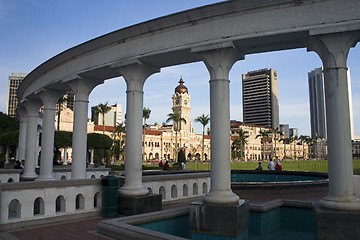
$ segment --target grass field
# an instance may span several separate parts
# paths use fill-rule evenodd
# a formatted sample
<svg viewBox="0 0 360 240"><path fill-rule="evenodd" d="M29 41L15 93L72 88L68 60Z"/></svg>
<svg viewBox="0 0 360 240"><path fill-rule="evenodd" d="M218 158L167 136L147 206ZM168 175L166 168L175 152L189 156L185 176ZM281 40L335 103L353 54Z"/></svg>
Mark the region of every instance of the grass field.
<svg viewBox="0 0 360 240"><path fill-rule="evenodd" d="M297 161L283 161L282 166L283 170L290 171L300 171L321 172L328 172L328 164L327 160L299 160ZM258 162L231 162L231 169L235 170L253 170L258 167ZM187 163L186 165L187 169L198 170L210 170L210 163ZM360 175L360 160L354 160L353 163L354 174ZM267 168L267 162L263 162L263 167L265 171Z"/></svg>
<svg viewBox="0 0 360 240"><path fill-rule="evenodd" d="M304 160L292 161L288 161L282 161L282 166L283 170L288 171L299 171L320 172L328 172L328 164L327 160ZM231 169L236 170L254 170L258 166L258 162L231 162ZM200 163L196 163L186 162L186 169L197 170L210 170L210 162ZM160 169L157 163L148 163L142 166L144 170L155 170ZM360 175L360 160L353 160L353 166L354 174ZM119 171L124 170L124 165L114 165L111 170ZM263 166L264 170L267 170L267 162L263 162Z"/></svg>

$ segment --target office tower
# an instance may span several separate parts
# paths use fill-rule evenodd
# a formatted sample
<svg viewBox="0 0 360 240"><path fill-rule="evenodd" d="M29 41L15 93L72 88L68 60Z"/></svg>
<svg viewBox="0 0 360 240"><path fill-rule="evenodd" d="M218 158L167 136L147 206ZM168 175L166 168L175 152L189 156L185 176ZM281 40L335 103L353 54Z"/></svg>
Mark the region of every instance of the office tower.
<svg viewBox="0 0 360 240"><path fill-rule="evenodd" d="M11 73L11 74L9 77L9 81L8 88L9 90L8 95L7 110L7 114L10 116L15 116L16 114L15 110L16 110L18 103L17 94L17 90L20 84L27 74L25 73Z"/></svg>
<svg viewBox="0 0 360 240"><path fill-rule="evenodd" d="M311 137L313 138L317 137L326 138L326 114L325 103L324 86L324 82L323 77L322 68L317 68L308 73L309 95L310 111L310 115Z"/></svg>
<svg viewBox="0 0 360 240"><path fill-rule="evenodd" d="M289 138L290 134L289 129L289 124L280 124L280 132L282 132L283 136L283 138Z"/></svg>
<svg viewBox="0 0 360 240"><path fill-rule="evenodd" d="M279 128L279 116L278 93L278 89L277 72L273 69L259 69L261 70L252 71L242 75L243 105L243 122L247 124L252 124L265 127L274 129Z"/></svg>
<svg viewBox="0 0 360 240"><path fill-rule="evenodd" d="M117 124L122 123L122 108L121 104L117 104L117 103L108 107L112 107L111 108L109 112L105 113L104 117L105 121L105 126L111 126L116 127ZM102 125L102 114L97 112L97 110L96 112L97 106L95 106L91 108L91 122L92 120L95 124L96 125Z"/></svg>
<svg viewBox="0 0 360 240"><path fill-rule="evenodd" d="M299 137L299 135L298 128L290 128L289 131L289 137L294 137L295 136Z"/></svg>

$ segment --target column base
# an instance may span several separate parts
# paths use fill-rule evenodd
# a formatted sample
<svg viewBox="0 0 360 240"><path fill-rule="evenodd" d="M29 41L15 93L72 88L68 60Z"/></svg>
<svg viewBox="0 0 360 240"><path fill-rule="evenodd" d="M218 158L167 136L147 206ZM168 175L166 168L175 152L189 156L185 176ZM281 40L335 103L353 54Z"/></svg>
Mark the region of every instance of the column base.
<svg viewBox="0 0 360 240"><path fill-rule="evenodd" d="M21 181L33 181L39 176L36 174L25 174L23 173L20 177Z"/></svg>
<svg viewBox="0 0 360 240"><path fill-rule="evenodd" d="M356 198L355 194L353 197L345 199L343 198L339 198L328 196L319 201L319 205L324 208L338 210L350 211L351 210L360 210L360 199Z"/></svg>
<svg viewBox="0 0 360 240"><path fill-rule="evenodd" d="M36 178L35 181L46 181L57 180L52 176L43 176L45 177L40 176Z"/></svg>
<svg viewBox="0 0 360 240"><path fill-rule="evenodd" d="M148 195L140 196L131 196L119 195L119 214L126 215L133 215L145 213L149 212L160 211L162 208L162 195L160 194L146 194Z"/></svg>
<svg viewBox="0 0 360 240"><path fill-rule="evenodd" d="M204 203L212 204L227 205L238 205L244 203L244 200L240 200L239 196L234 193L231 191L210 191L209 193L205 194L206 195L202 198Z"/></svg>
<svg viewBox="0 0 360 240"><path fill-rule="evenodd" d="M201 235L214 235L228 237L233 237L237 239L248 239L249 215L249 201L245 201L241 204L229 206L230 205L214 205L208 204L202 201L197 201L190 204L190 225L192 238Z"/></svg>
<svg viewBox="0 0 360 240"><path fill-rule="evenodd" d="M357 226L360 226L360 211L344 211L328 209L322 208L319 204L315 204L314 208L316 212L317 224L317 230L318 240L334 240L341 239L356 240L360 239L360 228Z"/></svg>

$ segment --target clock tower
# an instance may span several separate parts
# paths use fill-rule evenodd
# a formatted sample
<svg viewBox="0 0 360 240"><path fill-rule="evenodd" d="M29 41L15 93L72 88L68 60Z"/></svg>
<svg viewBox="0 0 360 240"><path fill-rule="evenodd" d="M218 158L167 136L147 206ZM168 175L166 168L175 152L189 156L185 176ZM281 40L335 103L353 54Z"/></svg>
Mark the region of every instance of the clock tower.
<svg viewBox="0 0 360 240"><path fill-rule="evenodd" d="M190 107L190 96L187 88L184 84L184 82L182 78L181 78L179 82L178 81L179 85L175 88L175 92L172 97L172 101L173 105L172 110L173 108L173 112L179 112L181 117L185 119L187 123L181 122L180 127L180 133L183 135L188 135L191 131Z"/></svg>

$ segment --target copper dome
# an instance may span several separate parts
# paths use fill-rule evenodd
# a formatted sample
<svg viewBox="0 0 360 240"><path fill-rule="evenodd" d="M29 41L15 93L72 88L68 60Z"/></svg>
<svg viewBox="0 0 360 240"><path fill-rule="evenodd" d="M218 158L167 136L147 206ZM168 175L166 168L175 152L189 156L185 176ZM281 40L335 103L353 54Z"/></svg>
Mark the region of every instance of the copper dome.
<svg viewBox="0 0 360 240"><path fill-rule="evenodd" d="M179 82L178 81L179 85L175 88L175 93L183 94L184 93L188 93L188 88L184 85L183 84L184 82L182 78L181 78Z"/></svg>

